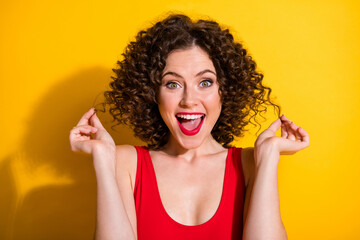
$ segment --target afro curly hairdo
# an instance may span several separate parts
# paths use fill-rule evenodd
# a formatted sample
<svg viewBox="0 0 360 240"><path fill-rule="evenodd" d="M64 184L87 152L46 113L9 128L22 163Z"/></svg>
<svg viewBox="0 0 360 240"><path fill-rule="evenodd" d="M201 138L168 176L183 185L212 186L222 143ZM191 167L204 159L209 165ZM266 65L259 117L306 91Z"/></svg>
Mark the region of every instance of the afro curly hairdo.
<svg viewBox="0 0 360 240"><path fill-rule="evenodd" d="M105 105L109 105L109 111L117 125L122 124L130 126L136 137L147 143L149 149L159 149L167 143L170 133L168 128L162 119L157 105L157 96L161 81L162 72L165 67L167 56L173 51L179 49L186 49L197 46L207 52L215 67L222 105L221 113L211 133L215 140L225 147L229 147L235 136L242 136L246 125L250 122L255 125L252 119L259 125L255 118L257 114L266 112L266 105L272 105L280 115L280 107L270 101L271 89L262 84L263 74L256 71L256 64L248 54L241 44L236 42L228 29L222 29L216 21L203 20L193 21L186 15L172 14L163 20L158 22L150 28L140 31L137 35L135 41L130 42L122 55L124 59L117 62L118 67L113 70L116 75L110 83L111 90L105 92Z"/></svg>

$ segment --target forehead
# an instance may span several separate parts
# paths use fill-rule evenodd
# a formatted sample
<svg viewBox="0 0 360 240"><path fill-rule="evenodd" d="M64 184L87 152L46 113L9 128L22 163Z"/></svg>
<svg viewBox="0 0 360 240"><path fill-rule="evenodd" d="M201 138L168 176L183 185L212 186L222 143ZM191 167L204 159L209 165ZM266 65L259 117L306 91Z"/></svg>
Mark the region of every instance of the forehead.
<svg viewBox="0 0 360 240"><path fill-rule="evenodd" d="M204 50L197 46L192 47L187 49L181 49L175 50L169 54L166 60L166 65L163 72L169 71L190 72L199 72L207 69L211 70L215 73L215 68L212 61L209 56Z"/></svg>

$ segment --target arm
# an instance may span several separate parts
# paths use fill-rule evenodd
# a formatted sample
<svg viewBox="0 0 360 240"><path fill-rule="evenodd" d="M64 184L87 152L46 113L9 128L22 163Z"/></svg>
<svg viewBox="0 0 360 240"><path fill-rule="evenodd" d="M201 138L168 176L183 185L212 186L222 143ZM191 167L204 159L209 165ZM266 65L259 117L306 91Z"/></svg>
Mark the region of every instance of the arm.
<svg viewBox="0 0 360 240"><path fill-rule="evenodd" d="M108 151L107 154L99 151L99 154L94 154L94 162L97 181L97 212L96 235L96 239L130 239L136 239L136 226L133 228L128 215L129 209L129 205L124 202L128 203L129 196L127 193L129 188L131 189L129 176L124 169L123 169L115 174L115 168L106 164L101 164L110 160L115 161L117 155L115 151ZM130 190L130 197L134 201ZM127 196L123 195L127 194Z"/></svg>
<svg viewBox="0 0 360 240"><path fill-rule="evenodd" d="M116 175L117 155L115 144L112 138L107 132L94 112L94 109L90 109L80 120L77 126L72 129L70 133L70 141L71 149L76 152L84 152L92 155L97 181L97 212L96 235L96 239L136 239L136 233L133 229L128 216L126 207L125 207L121 193L126 191L125 184L119 187L117 182L122 182L127 171L126 167L121 168L119 176ZM124 197L125 200L130 197Z"/></svg>
<svg viewBox="0 0 360 240"><path fill-rule="evenodd" d="M270 127L260 134L255 144L253 160L252 166L248 168L253 172L250 175L247 187L244 210L244 229L243 240L256 239L287 239L286 231L282 222L280 212L277 178L277 168L280 157L280 154L292 154L308 146L309 142L308 134L301 128L297 126L284 116L279 119L277 119ZM281 137L277 137L275 133L281 126Z"/></svg>

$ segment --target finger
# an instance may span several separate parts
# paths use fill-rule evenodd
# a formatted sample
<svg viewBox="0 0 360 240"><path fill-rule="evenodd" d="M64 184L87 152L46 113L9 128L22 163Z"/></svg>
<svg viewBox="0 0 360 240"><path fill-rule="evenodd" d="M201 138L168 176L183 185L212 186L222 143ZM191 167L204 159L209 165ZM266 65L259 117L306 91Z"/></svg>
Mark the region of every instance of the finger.
<svg viewBox="0 0 360 240"><path fill-rule="evenodd" d="M303 128L299 127L297 129L297 133L301 135L301 140L295 141L291 141L293 140L286 139L281 146L281 154L293 154L309 146L310 142L309 141L309 136L308 134Z"/></svg>
<svg viewBox="0 0 360 240"><path fill-rule="evenodd" d="M274 132L275 134L277 131L281 126L281 121L279 118L273 122L268 128L270 130Z"/></svg>
<svg viewBox="0 0 360 240"><path fill-rule="evenodd" d="M79 121L77 125L78 126L83 125L87 125L89 124L89 120L92 115L93 115L95 111L94 108L92 108L87 112L85 113Z"/></svg>
<svg viewBox="0 0 360 240"><path fill-rule="evenodd" d="M97 129L96 128L89 125L82 125L84 126L74 127L70 132L70 146L72 151L76 152L80 152L91 153L91 133L96 133Z"/></svg>
<svg viewBox="0 0 360 240"><path fill-rule="evenodd" d="M96 113L95 113L91 116L90 121L91 125L97 128L104 128L101 122Z"/></svg>
<svg viewBox="0 0 360 240"><path fill-rule="evenodd" d="M293 154L305 148L309 145L307 142L299 141L295 141L289 140L287 139L281 146L280 150L281 154Z"/></svg>
<svg viewBox="0 0 360 240"><path fill-rule="evenodd" d="M295 133L291 126L291 123L286 121L287 122L284 122L285 127L286 125L287 139L295 141L296 140Z"/></svg>
<svg viewBox="0 0 360 240"><path fill-rule="evenodd" d="M300 133L299 135L298 129L299 127L297 125L284 115L282 115L281 118L282 122L287 126L287 130L288 134L287 133L287 138L291 140L301 141L302 137Z"/></svg>
<svg viewBox="0 0 360 240"><path fill-rule="evenodd" d="M282 122L287 122L291 123L291 120L284 115L283 115L280 117Z"/></svg>
<svg viewBox="0 0 360 240"><path fill-rule="evenodd" d="M281 133L283 138L288 138L290 129L289 124L292 122L284 115L283 114L280 118L280 119L282 123L282 133Z"/></svg>
<svg viewBox="0 0 360 240"><path fill-rule="evenodd" d="M282 123L281 126L281 137L286 138L288 137L287 127L286 124Z"/></svg>
<svg viewBox="0 0 360 240"><path fill-rule="evenodd" d="M302 140L302 136L301 135L298 131L299 128L293 121L290 125L290 127L294 134L295 138L296 141L300 141Z"/></svg>
<svg viewBox="0 0 360 240"><path fill-rule="evenodd" d="M73 128L70 132L72 134L81 134L85 133L96 132L98 129L95 127L88 125L83 125L81 126L77 126Z"/></svg>
<svg viewBox="0 0 360 240"><path fill-rule="evenodd" d="M307 143L307 145L308 147L310 143L309 136L309 135L303 128L299 127L298 131L301 136L302 140L302 142Z"/></svg>
<svg viewBox="0 0 360 240"><path fill-rule="evenodd" d="M297 129L298 127L288 118L284 115L283 115L280 117L283 124L284 124L286 133L283 134L287 136L285 137L290 140L294 140L294 141L298 139L300 140L299 136L297 134Z"/></svg>
<svg viewBox="0 0 360 240"><path fill-rule="evenodd" d="M69 135L70 141L70 142L78 140L85 140L89 138L90 134L91 133L95 133L97 132L97 128L88 125L84 125L82 126L74 127L70 132L70 137Z"/></svg>
<svg viewBox="0 0 360 240"><path fill-rule="evenodd" d="M302 141L302 136L299 131L299 128L301 127L297 126L294 122L291 122L289 125L295 137L295 140L298 141Z"/></svg>

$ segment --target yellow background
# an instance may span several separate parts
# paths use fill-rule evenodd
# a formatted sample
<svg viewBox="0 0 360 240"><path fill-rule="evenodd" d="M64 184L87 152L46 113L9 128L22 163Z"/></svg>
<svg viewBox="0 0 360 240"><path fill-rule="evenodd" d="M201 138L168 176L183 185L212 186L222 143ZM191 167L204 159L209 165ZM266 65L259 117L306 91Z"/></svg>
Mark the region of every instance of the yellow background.
<svg viewBox="0 0 360 240"><path fill-rule="evenodd" d="M282 217L290 239L360 239L359 148L360 67L360 5L358 1L342 0L321 0L272 1L264 0L242 1L187 0L123 1L76 1L15 0L0 2L0 102L1 106L0 185L0 239L92 239L95 224L96 184L90 156L73 154L69 149L68 137L69 131L77 122L81 115L91 107L99 94L106 89L115 63L126 45L139 30L149 26L170 10L181 12L197 17L209 16L230 28L239 40L243 42L265 76L265 82L272 87L274 96L287 116L308 131L311 137L311 147L295 155L282 157L279 167L279 186ZM100 116L118 144L142 144L125 129L111 131L109 117ZM239 138L237 146L251 146L256 138L251 131L244 140ZM273 115L264 125L275 119Z"/></svg>

